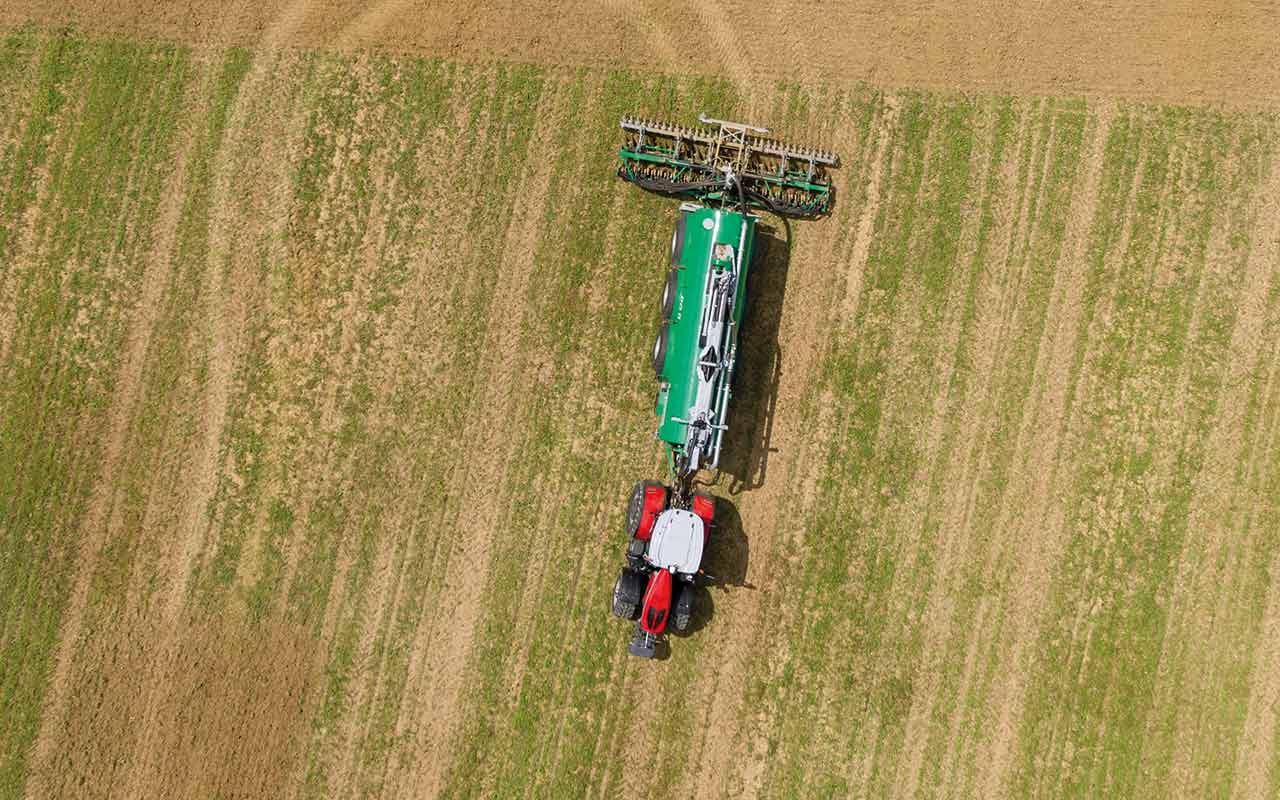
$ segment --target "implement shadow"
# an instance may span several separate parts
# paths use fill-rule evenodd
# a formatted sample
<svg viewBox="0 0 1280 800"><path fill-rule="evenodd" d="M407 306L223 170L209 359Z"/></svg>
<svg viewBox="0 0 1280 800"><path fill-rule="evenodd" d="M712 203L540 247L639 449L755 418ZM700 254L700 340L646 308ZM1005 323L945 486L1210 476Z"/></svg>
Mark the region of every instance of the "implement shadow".
<svg viewBox="0 0 1280 800"><path fill-rule="evenodd" d="M739 353L733 381L733 395L719 468L720 474L729 478L727 493L736 494L758 488L764 484L770 456L775 452L771 444L776 405L782 370L782 357L778 337L786 290L790 257L790 230L784 219L783 231L761 225L756 228L755 253L747 278L747 307L739 342Z"/></svg>

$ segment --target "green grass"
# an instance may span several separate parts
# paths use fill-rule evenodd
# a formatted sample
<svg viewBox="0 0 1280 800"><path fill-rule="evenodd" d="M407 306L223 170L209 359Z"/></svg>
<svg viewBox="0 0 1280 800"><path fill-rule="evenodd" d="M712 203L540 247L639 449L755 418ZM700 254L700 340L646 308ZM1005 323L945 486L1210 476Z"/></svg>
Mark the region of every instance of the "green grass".
<svg viewBox="0 0 1280 800"><path fill-rule="evenodd" d="M757 765L764 796L982 796L1163 796L1231 793L1250 697L1278 530L1275 367L1280 292L1272 263L1254 352L1231 349L1265 224L1259 199L1277 144L1271 117L1124 105L1104 120L1092 102L782 84L741 93L725 81L618 71L455 63L365 54L206 52L18 30L0 41L1 314L12 308L0 357L0 798L23 794L68 594L80 569L93 579L72 676L149 662L147 631L176 606L171 635L181 642L187 620L218 618L252 631L283 625L316 645L303 697L305 728L280 732L301 793L315 798L409 792L419 771L433 771L447 797L576 796L689 790L703 781L738 795ZM705 109L728 115L766 108L766 125L848 143L834 216L795 225L788 275L758 276L788 301L780 332L783 388L768 476L774 524L744 516L755 594L717 595L717 616L657 666L626 657L627 627L606 615L605 600L620 562L622 499L634 478L659 474L646 357L673 208L612 177L617 117L634 111L686 121ZM156 698L104 694L129 682L107 676L70 686L68 718L87 727L59 730L55 787L129 775L141 734L125 722ZM763 432L770 364L743 363L734 436ZM121 353L144 319L150 333L131 406L120 402ZM1244 442L1232 464L1218 464L1210 444L1221 431ZM730 748L726 775L706 775L710 736ZM1217 507L1228 516L1210 540L1191 527ZM144 273L164 282L157 308L141 308ZM747 609L764 628L746 636L723 609ZM85 530L92 489L104 479L99 529ZM866 264L850 263L863 215L870 221ZM996 725L1017 674L1024 690L1003 731ZM124 425L118 463L102 474L113 424ZM174 536L183 521L196 520L190 565ZM212 408L221 379L220 351L231 356L225 408ZM174 230L159 231L163 195L176 189ZM747 330L746 360L772 356ZM731 726L708 732L709 702ZM217 451L200 459L213 420ZM1226 381L1243 358L1244 387ZM843 296L860 279L854 314ZM423 718L437 700L449 719Z"/></svg>

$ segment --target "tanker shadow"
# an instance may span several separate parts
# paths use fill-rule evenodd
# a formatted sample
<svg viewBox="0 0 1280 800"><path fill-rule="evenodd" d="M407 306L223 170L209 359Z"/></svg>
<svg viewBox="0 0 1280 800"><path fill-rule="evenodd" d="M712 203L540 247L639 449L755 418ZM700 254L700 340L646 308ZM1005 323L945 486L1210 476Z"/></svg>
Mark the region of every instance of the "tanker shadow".
<svg viewBox="0 0 1280 800"><path fill-rule="evenodd" d="M757 588L745 580L749 556L749 541L743 528L741 517L735 505L725 498L717 497L715 503L715 522L703 561L704 579L694 590L697 594L693 613L688 628L683 632L672 631L673 635L681 638L694 635L708 625L714 616L715 606L714 597L722 592L738 588L753 589Z"/></svg>
<svg viewBox="0 0 1280 800"><path fill-rule="evenodd" d="M761 487L766 479L769 458L776 451L772 446L773 427L782 369L782 356L778 338L786 290L790 257L790 225L785 224L781 236L776 228L757 226L756 253L748 275L746 315L739 338L739 355L733 382L733 395L729 415L729 429L726 433L719 468L720 474L729 477L727 492L735 494Z"/></svg>

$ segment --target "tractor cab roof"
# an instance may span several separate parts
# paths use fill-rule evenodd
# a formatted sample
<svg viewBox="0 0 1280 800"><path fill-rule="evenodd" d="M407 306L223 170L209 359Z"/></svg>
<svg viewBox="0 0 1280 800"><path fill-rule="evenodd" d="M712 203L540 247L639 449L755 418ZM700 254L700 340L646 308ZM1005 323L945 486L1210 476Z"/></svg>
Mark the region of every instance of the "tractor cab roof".
<svg viewBox="0 0 1280 800"><path fill-rule="evenodd" d="M691 511L679 509L668 509L659 516L655 523L647 554L648 561L655 567L666 570L671 569L680 574L695 574L699 571L705 540L705 524L701 517Z"/></svg>

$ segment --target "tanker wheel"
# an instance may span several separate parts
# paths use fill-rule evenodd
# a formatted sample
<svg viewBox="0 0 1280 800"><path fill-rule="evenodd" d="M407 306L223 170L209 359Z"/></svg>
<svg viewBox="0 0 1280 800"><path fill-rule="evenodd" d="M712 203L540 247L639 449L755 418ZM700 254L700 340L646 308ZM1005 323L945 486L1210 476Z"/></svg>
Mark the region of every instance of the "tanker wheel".
<svg viewBox="0 0 1280 800"><path fill-rule="evenodd" d="M677 293L678 277L678 270L673 268L669 271L667 279L665 283L661 300L661 319L666 320L671 319L674 307L675 299Z"/></svg>
<svg viewBox="0 0 1280 800"><path fill-rule="evenodd" d="M678 218L673 233L671 245L670 261L673 266L678 265L682 254L685 237L686 223L688 214L682 212Z"/></svg>
<svg viewBox="0 0 1280 800"><path fill-rule="evenodd" d="M667 343L669 332L669 324L663 323L660 327L654 343L652 355L652 364L656 375L661 379L667 350Z"/></svg>

